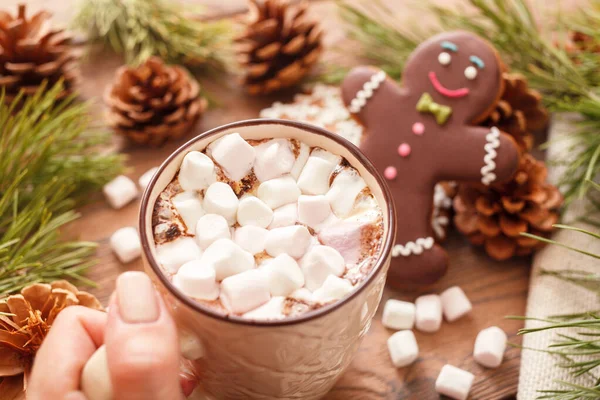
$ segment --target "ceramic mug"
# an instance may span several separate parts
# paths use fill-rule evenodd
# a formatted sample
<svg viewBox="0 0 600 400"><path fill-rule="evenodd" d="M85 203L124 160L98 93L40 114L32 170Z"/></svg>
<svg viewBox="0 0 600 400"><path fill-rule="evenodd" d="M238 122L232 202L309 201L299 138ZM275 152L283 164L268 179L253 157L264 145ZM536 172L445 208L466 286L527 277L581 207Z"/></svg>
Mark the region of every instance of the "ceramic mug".
<svg viewBox="0 0 600 400"><path fill-rule="evenodd" d="M180 330L199 339L202 344L204 356L193 362L194 371L206 393L217 399L317 399L323 397L332 387L349 365L370 325L381 298L389 265L395 232L395 212L388 187L370 161L352 144L339 136L317 127L292 121L259 119L234 123L213 129L194 138L175 151L161 166L150 182L143 196L139 224L145 268L164 297ZM161 271L157 259L152 230L152 212L157 197L177 173L184 157L190 151L202 151L210 143L222 136L237 131L244 139L293 138L312 146L320 147L345 158L362 176L383 210L384 232L380 255L371 272L351 294L339 301L302 315L281 320L258 322L235 316L224 316L213 310L202 306L179 291Z"/></svg>

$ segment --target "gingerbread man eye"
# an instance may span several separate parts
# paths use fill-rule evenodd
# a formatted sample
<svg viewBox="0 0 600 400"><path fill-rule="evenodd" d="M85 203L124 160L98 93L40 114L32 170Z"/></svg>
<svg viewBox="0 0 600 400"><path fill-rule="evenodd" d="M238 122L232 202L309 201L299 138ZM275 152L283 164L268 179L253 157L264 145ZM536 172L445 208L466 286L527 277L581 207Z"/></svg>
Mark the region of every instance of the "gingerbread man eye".
<svg viewBox="0 0 600 400"><path fill-rule="evenodd" d="M438 60L441 65L446 65L450 64L451 60L451 55L447 52L441 52L438 56Z"/></svg>
<svg viewBox="0 0 600 400"><path fill-rule="evenodd" d="M470 80L474 80L477 76L478 72L476 68L473 66L469 66L464 70L464 74L466 78Z"/></svg>

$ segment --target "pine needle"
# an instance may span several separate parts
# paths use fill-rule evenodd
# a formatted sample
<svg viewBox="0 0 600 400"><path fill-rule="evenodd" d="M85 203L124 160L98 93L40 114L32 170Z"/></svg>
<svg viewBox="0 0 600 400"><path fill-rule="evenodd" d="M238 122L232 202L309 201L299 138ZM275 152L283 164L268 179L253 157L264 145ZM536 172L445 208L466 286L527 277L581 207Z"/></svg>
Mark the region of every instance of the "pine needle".
<svg viewBox="0 0 600 400"><path fill-rule="evenodd" d="M91 191L101 186L121 171L123 167L121 156L111 154L101 155L97 146L110 138L106 133L90 130L89 104L75 102L73 96L57 104L56 98L62 87L60 83L48 90L44 87L24 102L20 110L8 105L0 99L0 191L0 298L16 291L31 283L49 281L65 277L80 283L91 283L81 275L94 261L90 258L95 252L96 243L74 241L66 242L60 239L60 229L80 216L73 208L88 198Z"/></svg>
<svg viewBox="0 0 600 400"><path fill-rule="evenodd" d="M73 23L74 27L86 33L90 41L100 43L120 54L124 54L128 63L138 65L153 55L160 56L166 63L184 64L190 67L208 67L212 69L224 70L231 60L230 46L232 37L232 25L227 21L219 21L209 22L190 19L191 8L185 8L176 1L160 0L86 0L81 2L81 6Z"/></svg>

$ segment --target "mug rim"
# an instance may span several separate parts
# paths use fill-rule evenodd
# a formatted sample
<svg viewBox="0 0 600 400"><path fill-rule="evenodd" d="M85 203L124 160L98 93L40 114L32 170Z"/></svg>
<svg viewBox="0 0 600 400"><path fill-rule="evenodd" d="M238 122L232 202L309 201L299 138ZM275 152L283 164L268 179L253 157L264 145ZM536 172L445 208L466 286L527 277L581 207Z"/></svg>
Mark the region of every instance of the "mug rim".
<svg viewBox="0 0 600 400"><path fill-rule="evenodd" d="M341 136L314 125L291 120L259 118L239 121L219 126L204 132L189 140L170 154L162 163L151 179L143 194L140 206L139 219L139 228L141 243L146 260L155 274L167 290L180 301L195 311L212 318L240 325L264 327L285 326L298 324L314 320L330 313L343 306L361 293L375 278L389 257L395 240L396 224L396 211L390 190L383 178L368 158L353 144ZM346 148L365 168L373 177L382 190L383 196L388 205L387 215L389 228L378 258L370 273L352 293L342 299L300 315L279 320L252 320L233 315L224 315L198 303L175 287L170 280L163 272L158 262L152 254L149 239L146 234L146 217L148 210L153 210L155 206L149 207L150 195L160 176L179 154L186 151L197 142L206 138L227 130L256 125L282 125L306 131L312 134L323 136Z"/></svg>

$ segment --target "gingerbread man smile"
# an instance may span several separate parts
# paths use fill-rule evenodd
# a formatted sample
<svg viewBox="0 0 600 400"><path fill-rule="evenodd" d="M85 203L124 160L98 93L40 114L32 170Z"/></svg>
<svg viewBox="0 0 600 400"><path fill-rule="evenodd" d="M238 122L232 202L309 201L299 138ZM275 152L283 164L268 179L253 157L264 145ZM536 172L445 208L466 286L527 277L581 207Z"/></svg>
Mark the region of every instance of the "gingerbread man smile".
<svg viewBox="0 0 600 400"><path fill-rule="evenodd" d="M497 103L503 90L502 65L495 50L484 40L468 32L452 32L436 36L418 46L407 62L403 76L403 85L399 86L382 71L366 67L359 67L350 72L342 84L342 94L349 111L367 129L360 147L388 182L393 195L398 220L392 261L387 280L394 286L407 282L427 283L437 280L445 273L447 266L447 254L435 241L431 222L434 188L437 182L447 180L480 182L485 185L510 178L516 169L519 157L517 147L512 138L496 129L474 126L489 115Z"/></svg>

